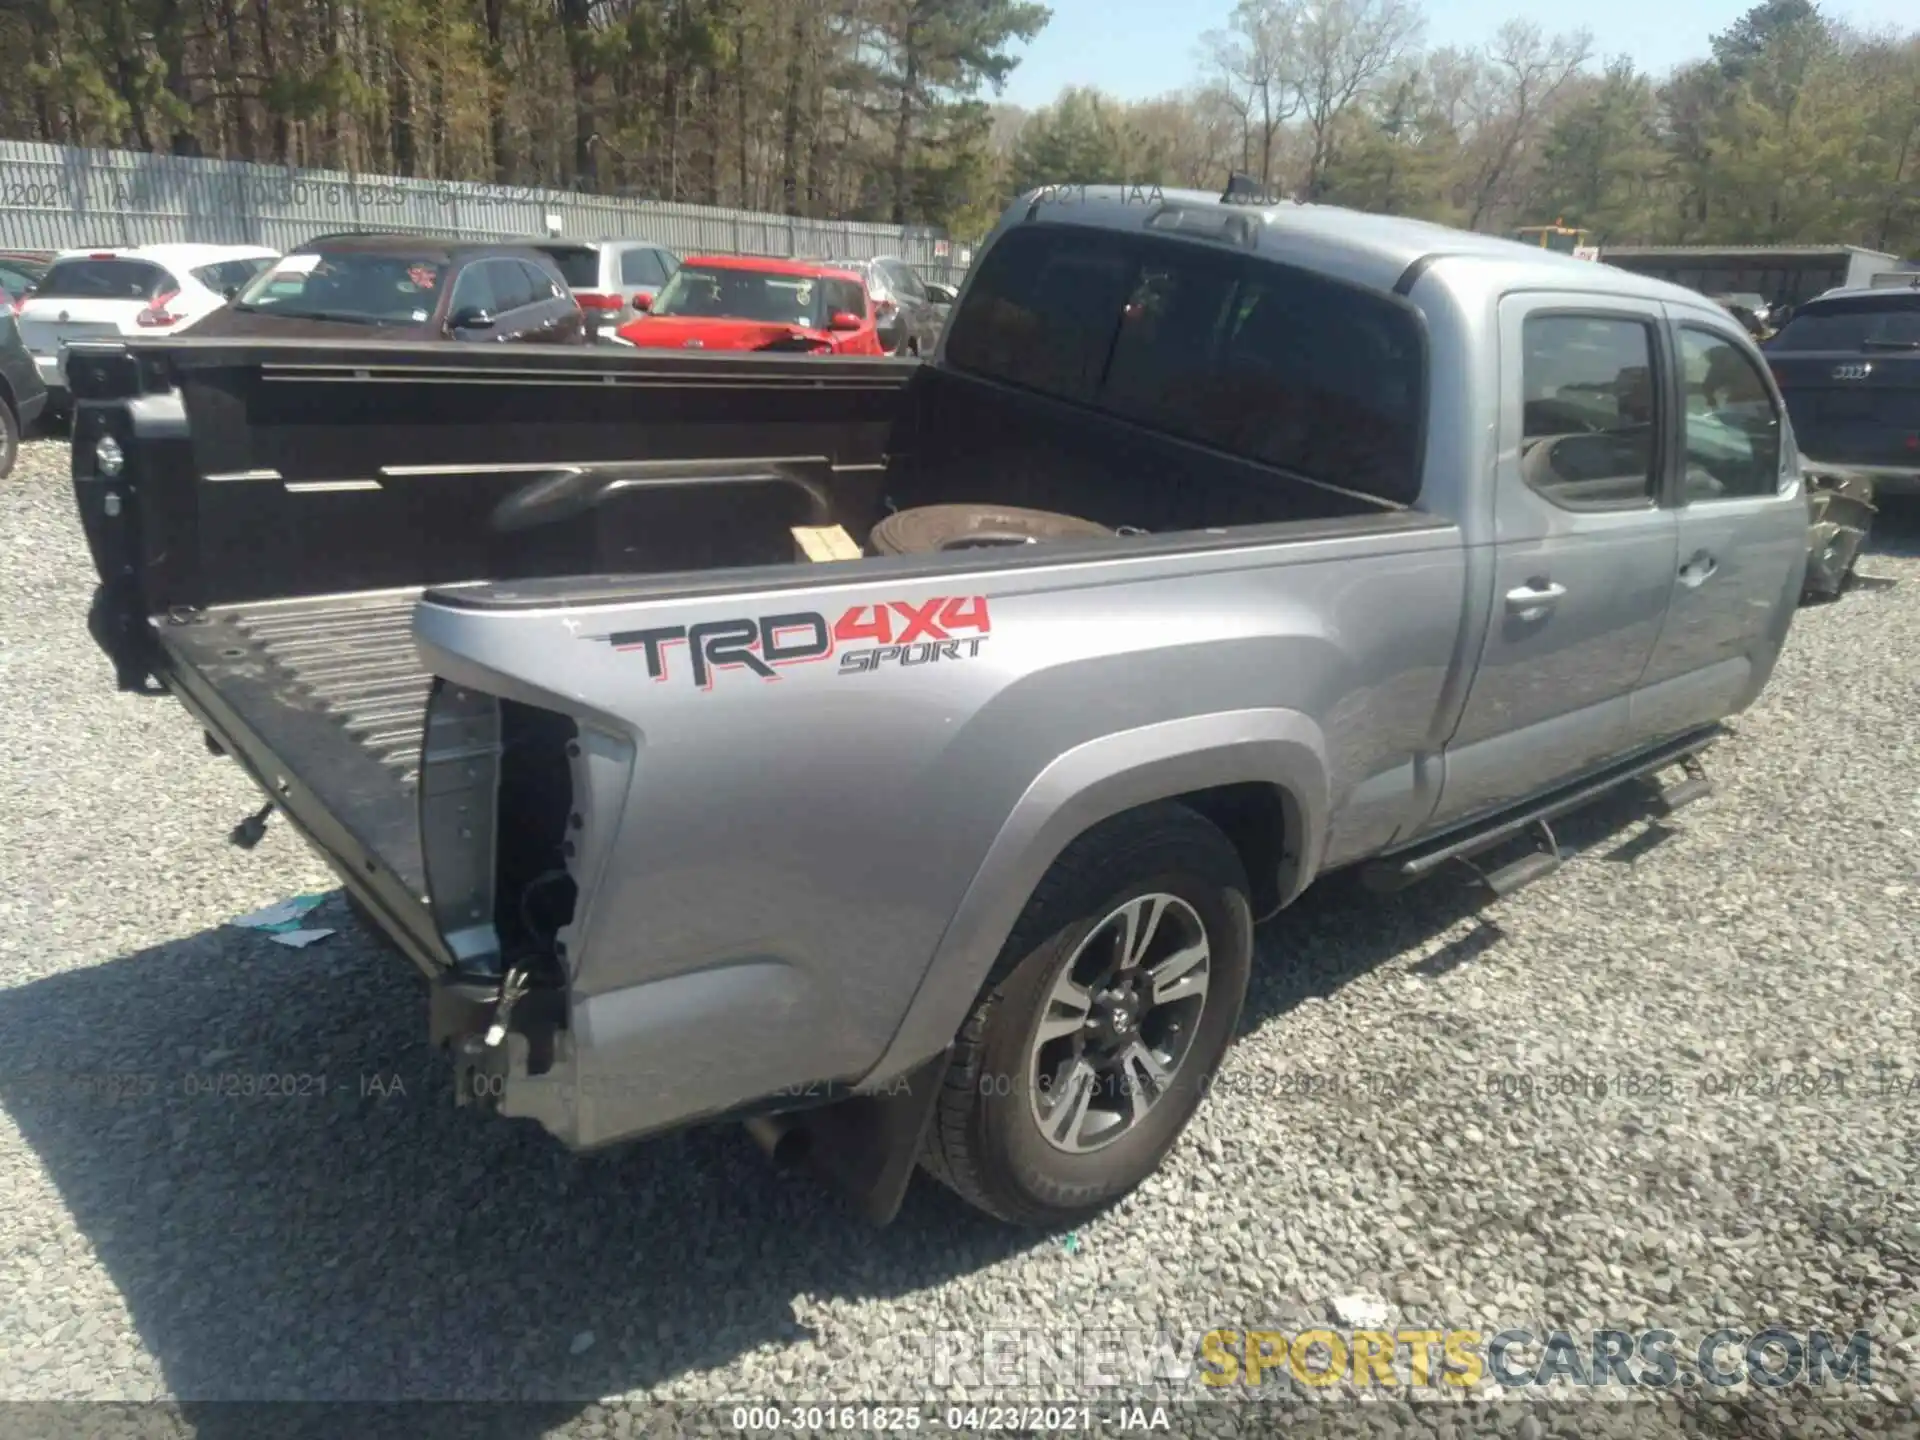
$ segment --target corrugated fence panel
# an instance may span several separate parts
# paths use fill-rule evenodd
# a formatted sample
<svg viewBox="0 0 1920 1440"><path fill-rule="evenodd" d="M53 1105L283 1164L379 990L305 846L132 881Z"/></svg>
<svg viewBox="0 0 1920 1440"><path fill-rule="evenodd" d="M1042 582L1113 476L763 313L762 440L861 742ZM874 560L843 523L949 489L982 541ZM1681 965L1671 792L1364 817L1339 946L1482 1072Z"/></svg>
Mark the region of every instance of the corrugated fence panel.
<svg viewBox="0 0 1920 1440"><path fill-rule="evenodd" d="M958 281L969 253L932 229L779 216L775 214L543 189L278 167L241 162L0 140L0 249L55 249L171 242L255 244L285 250L328 231L364 229L502 239L545 235L549 216L559 219L561 236L574 239L636 238L654 241L683 254L709 251L786 256L902 256L933 277Z"/></svg>

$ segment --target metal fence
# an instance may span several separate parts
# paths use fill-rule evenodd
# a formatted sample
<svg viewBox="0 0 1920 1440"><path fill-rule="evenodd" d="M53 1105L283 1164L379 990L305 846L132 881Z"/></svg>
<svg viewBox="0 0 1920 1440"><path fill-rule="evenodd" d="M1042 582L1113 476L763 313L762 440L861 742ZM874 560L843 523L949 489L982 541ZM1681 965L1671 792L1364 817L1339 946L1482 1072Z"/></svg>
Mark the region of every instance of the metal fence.
<svg viewBox="0 0 1920 1440"><path fill-rule="evenodd" d="M362 229L494 239L546 236L557 222L561 238L588 240L627 238L650 240L683 254L705 252L850 258L897 254L931 279L957 280L972 256L935 229L828 220L516 186L347 173L127 151L89 149L0 140L0 249L55 249L171 242L251 244L287 250L320 233Z"/></svg>

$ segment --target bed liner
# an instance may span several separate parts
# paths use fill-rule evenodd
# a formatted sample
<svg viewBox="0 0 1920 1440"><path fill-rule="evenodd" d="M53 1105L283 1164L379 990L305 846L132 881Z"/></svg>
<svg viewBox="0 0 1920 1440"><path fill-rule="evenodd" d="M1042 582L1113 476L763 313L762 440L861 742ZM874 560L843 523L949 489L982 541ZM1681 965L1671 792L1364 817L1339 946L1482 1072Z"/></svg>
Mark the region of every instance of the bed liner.
<svg viewBox="0 0 1920 1440"><path fill-rule="evenodd" d="M417 809L418 771L424 712L433 679L420 662L410 631L418 589L217 606L185 617L156 616L153 623L169 660L167 680L223 744L257 775L300 829L336 828L353 842L348 855L372 877L387 871L417 904L426 894Z"/></svg>

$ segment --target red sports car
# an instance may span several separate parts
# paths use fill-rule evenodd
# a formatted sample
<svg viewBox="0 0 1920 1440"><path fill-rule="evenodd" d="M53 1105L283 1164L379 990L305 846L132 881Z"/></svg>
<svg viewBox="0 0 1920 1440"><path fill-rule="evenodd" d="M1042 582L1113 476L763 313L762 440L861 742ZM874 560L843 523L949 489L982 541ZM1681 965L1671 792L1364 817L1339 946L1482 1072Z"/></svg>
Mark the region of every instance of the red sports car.
<svg viewBox="0 0 1920 1440"><path fill-rule="evenodd" d="M647 306L637 294L633 303L645 312L614 332L621 341L642 348L778 351L823 354L881 355L886 352L878 336L876 317L863 281L851 271L809 262L738 256L689 256Z"/></svg>

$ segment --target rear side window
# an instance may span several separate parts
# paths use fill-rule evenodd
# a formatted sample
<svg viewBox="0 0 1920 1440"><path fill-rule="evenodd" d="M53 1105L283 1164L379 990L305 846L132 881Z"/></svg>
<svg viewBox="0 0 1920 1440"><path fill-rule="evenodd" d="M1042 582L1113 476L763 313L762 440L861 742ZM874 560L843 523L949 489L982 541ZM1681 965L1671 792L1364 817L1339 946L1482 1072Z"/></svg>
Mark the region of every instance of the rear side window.
<svg viewBox="0 0 1920 1440"><path fill-rule="evenodd" d="M219 262L197 268L190 272L196 280L218 295L230 289L237 291L243 287L271 262L268 257L260 257Z"/></svg>
<svg viewBox="0 0 1920 1440"><path fill-rule="evenodd" d="M563 295L567 292L544 269L531 262L525 260L517 262L526 276L530 298L529 304Z"/></svg>
<svg viewBox="0 0 1920 1440"><path fill-rule="evenodd" d="M647 249L635 249L624 252L621 259L621 282L623 286L658 286L664 284L667 277L666 271L657 252Z"/></svg>
<svg viewBox="0 0 1920 1440"><path fill-rule="evenodd" d="M1888 296L1885 300L1873 299L1806 309L1794 316L1767 348L1782 351L1920 350L1920 298Z"/></svg>
<svg viewBox="0 0 1920 1440"><path fill-rule="evenodd" d="M1680 331L1680 358L1686 394L1684 429L1686 471L1683 494L1689 502L1772 495L1778 489L1781 464L1781 419L1759 370L1742 350L1722 337L1691 327Z"/></svg>
<svg viewBox="0 0 1920 1440"><path fill-rule="evenodd" d="M591 291L599 289L599 251L588 248L554 248L543 251L556 264L570 289Z"/></svg>
<svg viewBox="0 0 1920 1440"><path fill-rule="evenodd" d="M1650 325L1634 319L1571 314L1543 314L1528 316L1523 323L1521 476L1530 487L1557 505L1574 509L1640 508L1653 501L1657 485L1655 430L1655 341Z"/></svg>
<svg viewBox="0 0 1920 1440"><path fill-rule="evenodd" d="M946 341L948 361L958 368L1060 398L1092 402L1098 387L1130 284L1129 263L1116 239L1086 231L1034 229L1007 234L986 255L967 304L954 315Z"/></svg>
<svg viewBox="0 0 1920 1440"><path fill-rule="evenodd" d="M855 282L827 278L821 282L824 292L824 310L829 317L836 312L850 313L865 319L867 303L863 288Z"/></svg>
<svg viewBox="0 0 1920 1440"><path fill-rule="evenodd" d="M967 303L954 315L947 343L951 364L1062 398L1095 403L1118 416L1309 478L1406 504L1418 498L1425 389L1424 343L1416 317L1390 299L1282 266L1190 246L1131 242L1087 232L1033 230L1008 235L986 256Z"/></svg>
<svg viewBox="0 0 1920 1440"><path fill-rule="evenodd" d="M102 259L76 258L56 262L36 288L35 298L56 299L147 300L178 289L178 284L165 269L148 261L118 258Z"/></svg>

